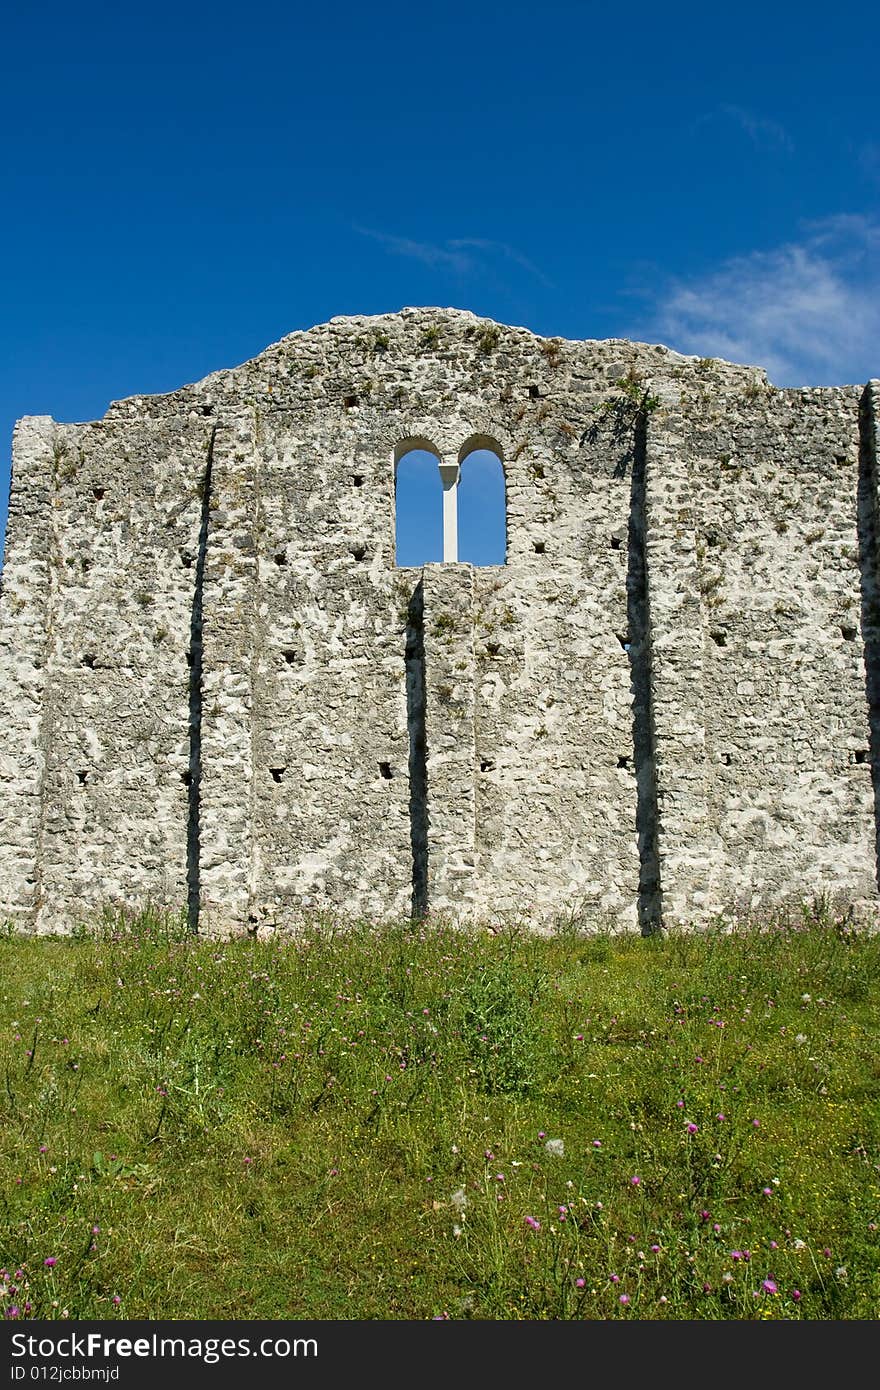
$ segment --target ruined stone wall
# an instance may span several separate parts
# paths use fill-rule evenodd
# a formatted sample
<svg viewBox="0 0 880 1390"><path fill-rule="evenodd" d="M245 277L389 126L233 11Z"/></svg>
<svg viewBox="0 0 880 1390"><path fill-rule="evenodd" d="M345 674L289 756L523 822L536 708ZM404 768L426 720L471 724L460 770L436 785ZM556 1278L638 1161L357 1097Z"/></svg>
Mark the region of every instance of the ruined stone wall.
<svg viewBox="0 0 880 1390"><path fill-rule="evenodd" d="M549 341L454 310L407 310L373 319L342 319L285 339L249 363L167 396L120 401L96 424L72 426L34 418L17 427L2 609L0 686L9 715L0 752L0 913L36 930L62 929L107 901L180 906L203 931L292 925L315 908L373 917L448 914L460 920L609 921L636 929L839 889L869 905L877 898L874 793L877 758L877 392L852 388L775 392L761 372L626 342ZM492 448L505 467L507 563L482 568L456 563L395 567L395 463L410 446L427 447L452 467L475 448Z"/></svg>
<svg viewBox="0 0 880 1390"><path fill-rule="evenodd" d="M701 908L748 910L763 903L830 891L868 900L876 895L876 863L862 604L866 584L873 584L874 546L864 551L859 518L860 457L859 390L851 388L776 392L747 385L742 399L715 396L711 364L705 364L676 411L667 411L649 449L651 539L648 560L652 597L653 698L660 794L659 829L665 916L685 919Z"/></svg>
<svg viewBox="0 0 880 1390"><path fill-rule="evenodd" d="M697 569L702 601L702 638L708 816L719 836L719 872L726 898L745 903L793 893L840 889L861 898L877 892L862 612L862 558L859 541L859 390L789 391L762 394L752 415L727 426L708 418L693 432L691 450L697 530Z"/></svg>
<svg viewBox="0 0 880 1390"><path fill-rule="evenodd" d="M3 744L0 861L6 913L47 929L111 902L142 901L149 896L185 904L189 758L188 707L192 576L198 545L199 495L210 433L202 420L165 414L155 421L134 412L131 420L65 427L43 418L23 422L17 432L4 584L2 692L6 721Z"/></svg>

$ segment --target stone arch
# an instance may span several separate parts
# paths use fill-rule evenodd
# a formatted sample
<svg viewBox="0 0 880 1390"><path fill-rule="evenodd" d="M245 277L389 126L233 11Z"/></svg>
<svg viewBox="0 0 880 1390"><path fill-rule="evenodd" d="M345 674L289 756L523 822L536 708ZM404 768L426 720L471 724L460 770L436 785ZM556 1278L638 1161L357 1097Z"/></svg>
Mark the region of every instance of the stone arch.
<svg viewBox="0 0 880 1390"><path fill-rule="evenodd" d="M403 438L394 445L393 454L394 467L396 476L398 465L403 457L412 452L417 451L433 454L439 464L442 460L440 452L436 445L426 436L415 434Z"/></svg>
<svg viewBox="0 0 880 1390"><path fill-rule="evenodd" d="M441 455L435 444L426 436L410 435L397 442L393 450L395 515L395 563L401 567L415 567L443 560L443 486L440 475Z"/></svg>
<svg viewBox="0 0 880 1390"><path fill-rule="evenodd" d="M503 448L496 438L487 434L475 433L468 437L458 451L459 477L458 492L459 549L462 560L480 566L501 565L507 562L507 523L506 482Z"/></svg>
<svg viewBox="0 0 880 1390"><path fill-rule="evenodd" d="M503 447L496 437L486 433L476 432L468 436L458 451L458 462L460 467L472 453L478 451L487 451L495 454L503 468L505 463Z"/></svg>

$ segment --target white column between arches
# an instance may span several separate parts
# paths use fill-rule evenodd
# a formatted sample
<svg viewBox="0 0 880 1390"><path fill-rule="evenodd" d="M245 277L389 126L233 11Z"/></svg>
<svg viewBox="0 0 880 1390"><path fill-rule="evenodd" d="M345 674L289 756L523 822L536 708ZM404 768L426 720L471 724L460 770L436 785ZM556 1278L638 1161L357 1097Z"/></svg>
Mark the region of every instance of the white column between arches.
<svg viewBox="0 0 880 1390"><path fill-rule="evenodd" d="M447 464L440 462L439 467L443 489L443 562L454 562L458 561L458 487L460 468L458 464Z"/></svg>

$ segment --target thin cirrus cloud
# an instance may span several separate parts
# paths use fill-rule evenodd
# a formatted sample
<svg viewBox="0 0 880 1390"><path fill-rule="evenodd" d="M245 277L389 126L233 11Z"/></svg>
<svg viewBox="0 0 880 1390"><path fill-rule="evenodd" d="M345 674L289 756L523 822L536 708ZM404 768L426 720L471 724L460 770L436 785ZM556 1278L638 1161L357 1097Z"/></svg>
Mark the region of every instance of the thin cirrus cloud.
<svg viewBox="0 0 880 1390"><path fill-rule="evenodd" d="M475 238L461 238L450 241L448 245L452 248L465 249L470 248L494 256L501 256L522 268L539 280L545 287L550 287L551 283L541 270L523 254L506 243L492 240Z"/></svg>
<svg viewBox="0 0 880 1390"><path fill-rule="evenodd" d="M791 153L794 149L794 142L786 129L780 123L741 106L725 103L697 118L695 125L697 127L722 121L732 122L746 135L757 148L771 151Z"/></svg>
<svg viewBox="0 0 880 1390"><path fill-rule="evenodd" d="M381 244L391 254L417 260L430 267L448 271L460 276L475 275L485 270L487 261L507 260L536 278L546 287L551 284L539 268L517 249L504 242L481 238L453 238L439 244L406 238L357 225L356 232Z"/></svg>
<svg viewBox="0 0 880 1390"><path fill-rule="evenodd" d="M803 238L772 249L734 257L701 278L671 282L637 333L661 340L679 351L762 366L777 386L857 383L880 374L880 222L860 215L843 215L810 225Z"/></svg>

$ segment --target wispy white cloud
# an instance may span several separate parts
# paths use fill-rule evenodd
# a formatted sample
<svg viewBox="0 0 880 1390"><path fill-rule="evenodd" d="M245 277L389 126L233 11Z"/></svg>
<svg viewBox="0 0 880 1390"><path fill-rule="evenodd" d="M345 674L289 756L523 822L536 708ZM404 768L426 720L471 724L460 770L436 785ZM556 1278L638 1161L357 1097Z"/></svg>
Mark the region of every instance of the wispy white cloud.
<svg viewBox="0 0 880 1390"><path fill-rule="evenodd" d="M505 259L525 270L547 287L550 283L539 268L517 249L504 242L481 238L456 238L447 240L440 244L407 238L356 225L357 232L378 242L391 254L417 260L426 265L448 271L461 276L478 274L486 268L487 263L500 258Z"/></svg>
<svg viewBox="0 0 880 1390"><path fill-rule="evenodd" d="M672 281L656 300L654 311L638 330L638 336L658 338L680 351L763 366L777 385L855 383L880 374L880 222L860 215L845 215L810 224L801 240L730 259L700 279Z"/></svg>
<svg viewBox="0 0 880 1390"><path fill-rule="evenodd" d="M794 143L786 130L780 123L762 116L752 111L734 104L722 104L718 109L717 114L734 122L752 141L757 147L789 151L794 150Z"/></svg>
<svg viewBox="0 0 880 1390"><path fill-rule="evenodd" d="M450 245L440 246L432 243L401 237L356 225L355 231L380 243L389 253L417 260L429 266L442 268L464 275L473 269L473 258L460 249L450 249Z"/></svg>
<svg viewBox="0 0 880 1390"><path fill-rule="evenodd" d="M496 256L500 255L522 268L538 279L543 285L550 287L551 283L541 270L524 255L515 248L504 242L492 240L475 238L459 238L446 243L452 248L466 249L470 248Z"/></svg>

